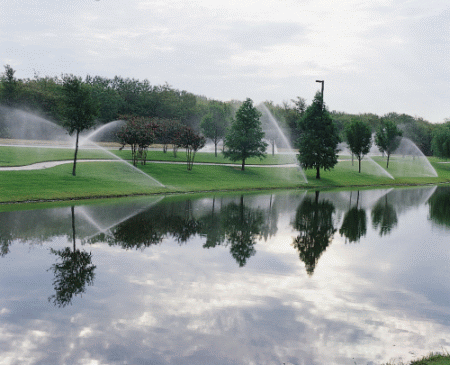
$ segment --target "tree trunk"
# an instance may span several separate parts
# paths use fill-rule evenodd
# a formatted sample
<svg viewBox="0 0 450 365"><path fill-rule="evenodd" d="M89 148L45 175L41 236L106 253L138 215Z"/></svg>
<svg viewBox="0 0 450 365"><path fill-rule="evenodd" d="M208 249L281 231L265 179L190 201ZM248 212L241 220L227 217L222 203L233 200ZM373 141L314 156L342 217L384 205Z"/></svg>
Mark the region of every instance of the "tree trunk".
<svg viewBox="0 0 450 365"><path fill-rule="evenodd" d="M71 206L72 222L72 226L73 244L73 250L75 253L76 249L76 245L75 240L76 235L75 230L75 221L74 206Z"/></svg>
<svg viewBox="0 0 450 365"><path fill-rule="evenodd" d="M78 129L77 131L76 134L76 141L75 150L74 159L72 175L75 176L76 176L76 165L78 149L79 133Z"/></svg>
<svg viewBox="0 0 450 365"><path fill-rule="evenodd" d="M389 164L389 162L390 154L387 154L387 167L385 168L388 168Z"/></svg>
<svg viewBox="0 0 450 365"><path fill-rule="evenodd" d="M316 179L320 179L320 167L316 167Z"/></svg>
<svg viewBox="0 0 450 365"><path fill-rule="evenodd" d="M245 169L245 159L242 160L242 165L241 170L244 171Z"/></svg>
<svg viewBox="0 0 450 365"><path fill-rule="evenodd" d="M359 174L361 171L361 158L358 158L359 164Z"/></svg>
<svg viewBox="0 0 450 365"><path fill-rule="evenodd" d="M218 141L215 141L215 157L217 157L217 149Z"/></svg>

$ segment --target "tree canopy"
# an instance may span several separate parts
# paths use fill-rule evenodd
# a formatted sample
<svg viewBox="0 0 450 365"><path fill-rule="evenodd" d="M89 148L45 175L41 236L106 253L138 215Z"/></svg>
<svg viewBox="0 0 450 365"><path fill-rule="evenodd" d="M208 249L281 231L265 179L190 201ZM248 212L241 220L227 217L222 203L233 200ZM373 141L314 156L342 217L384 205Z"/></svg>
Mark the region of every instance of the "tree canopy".
<svg viewBox="0 0 450 365"><path fill-rule="evenodd" d="M263 142L264 134L260 120L261 114L253 105L253 101L249 98L244 102L236 113L235 118L225 138L225 147L224 156L234 161L242 160L242 165L241 170L245 170L245 160L251 157L257 157L261 159L266 156L265 152L268 145L264 140Z"/></svg>
<svg viewBox="0 0 450 365"><path fill-rule="evenodd" d="M320 180L320 169L328 170L334 167L337 163L337 157L339 138L336 127L323 103L322 96L319 91L315 96L313 102L306 110L299 122L300 136L298 143L299 153L297 157L302 167L306 169L316 169L316 178Z"/></svg>
<svg viewBox="0 0 450 365"><path fill-rule="evenodd" d="M357 157L359 164L359 172L361 172L361 161L365 155L369 152L372 143L371 136L371 131L369 126L365 123L358 119L353 119L351 123L347 126L345 130L346 138L349 148L353 155Z"/></svg>
<svg viewBox="0 0 450 365"><path fill-rule="evenodd" d="M76 141L72 175L76 176L76 165L78 149L79 135L82 131L92 128L95 122L95 118L98 113L98 105L92 98L90 88L82 82L80 78L71 75L65 77L64 80L63 88L65 99L64 112L65 120L64 124L70 135L76 133Z"/></svg>
<svg viewBox="0 0 450 365"><path fill-rule="evenodd" d="M400 143L400 138L398 138L402 136L402 131L398 128L394 122L388 119L383 118L381 124L378 129L375 138L375 143L379 149L382 153L386 153L387 159L387 163L386 168L390 167L389 166L390 155L397 149Z"/></svg>

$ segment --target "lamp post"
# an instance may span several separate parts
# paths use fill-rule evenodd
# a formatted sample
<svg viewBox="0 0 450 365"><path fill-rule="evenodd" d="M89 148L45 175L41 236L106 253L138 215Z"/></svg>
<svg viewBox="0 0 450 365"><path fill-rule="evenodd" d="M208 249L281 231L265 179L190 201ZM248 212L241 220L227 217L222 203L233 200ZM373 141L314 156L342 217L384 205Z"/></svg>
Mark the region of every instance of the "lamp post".
<svg viewBox="0 0 450 365"><path fill-rule="evenodd" d="M323 108L324 94L324 80L317 80L315 81L322 84L321 90L322 102L322 106Z"/></svg>

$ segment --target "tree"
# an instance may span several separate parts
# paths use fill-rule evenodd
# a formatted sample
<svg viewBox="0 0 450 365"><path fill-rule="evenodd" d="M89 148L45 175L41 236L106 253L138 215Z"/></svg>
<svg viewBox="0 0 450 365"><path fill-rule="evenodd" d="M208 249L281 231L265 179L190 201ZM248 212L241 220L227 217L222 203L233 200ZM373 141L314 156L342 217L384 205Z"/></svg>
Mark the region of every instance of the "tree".
<svg viewBox="0 0 450 365"><path fill-rule="evenodd" d="M18 94L18 82L14 76L15 70L8 64L4 66L5 70L4 75L2 78L2 98L7 106L12 106L16 101Z"/></svg>
<svg viewBox="0 0 450 365"><path fill-rule="evenodd" d="M358 160L359 164L359 174L361 171L361 161L365 155L369 152L371 144L371 131L369 126L365 123L358 119L353 119L349 125L345 129L346 139L352 154L356 156Z"/></svg>
<svg viewBox="0 0 450 365"><path fill-rule="evenodd" d="M203 117L200 126L206 138L210 139L213 141L215 148L215 155L217 158L217 146L220 140L224 138L227 130L228 124L228 119L231 113L229 105L215 101L212 101L209 106L209 113Z"/></svg>
<svg viewBox="0 0 450 365"><path fill-rule="evenodd" d="M386 153L387 157L387 163L386 168L388 168L389 164L390 155L397 149L400 143L400 138L398 138L402 136L402 131L399 130L395 124L395 123L388 119L383 118L376 134L375 139L375 143L378 147L382 153Z"/></svg>
<svg viewBox="0 0 450 365"><path fill-rule="evenodd" d="M450 122L447 122L438 126L437 126L433 132L432 145L433 154L438 157L448 159L450 156Z"/></svg>
<svg viewBox="0 0 450 365"><path fill-rule="evenodd" d="M192 170L194 160L196 152L200 149L204 147L206 141L205 137L199 134L194 131L189 127L182 127L179 131L175 139L174 143L178 146L186 149L187 166L187 170Z"/></svg>
<svg viewBox="0 0 450 365"><path fill-rule="evenodd" d="M299 153L297 157L301 165L305 169L316 169L316 178L320 180L320 169L328 170L334 167L337 163L337 157L339 138L336 127L331 118L329 113L323 104L322 95L318 91L312 103L306 110L299 122L300 136L298 143Z"/></svg>
<svg viewBox="0 0 450 365"><path fill-rule="evenodd" d="M315 194L315 199L308 197L304 199L297 209L295 220L293 223L293 227L300 232L293 242L293 246L297 249L300 258L305 264L306 269L308 276L312 275L320 257L329 245L336 230L333 224L333 214L335 210L334 206L330 201L326 200L319 202L319 190Z"/></svg>
<svg viewBox="0 0 450 365"><path fill-rule="evenodd" d="M76 163L77 159L79 135L82 131L87 130L93 127L99 108L92 98L90 89L88 85L83 83L80 78L73 76L65 76L63 82L63 88L65 99L64 113L65 117L64 123L70 135L76 134L76 138L74 159L72 175L76 176Z"/></svg>
<svg viewBox="0 0 450 365"><path fill-rule="evenodd" d="M258 157L261 159L265 157L265 152L268 145L267 143L263 141L264 135L260 120L261 114L253 105L253 101L249 98L247 98L238 110L225 139L225 147L224 156L232 160L233 161L242 160L242 165L241 170L245 170L245 160L251 157Z"/></svg>
<svg viewBox="0 0 450 365"><path fill-rule="evenodd" d="M129 144L131 148L133 165L137 167L137 163L139 156L141 159L141 163L145 166L148 147L154 142L155 135L155 131L158 127L157 125L147 118L131 116L133 117L123 117L128 121L117 134L118 137L123 146Z"/></svg>

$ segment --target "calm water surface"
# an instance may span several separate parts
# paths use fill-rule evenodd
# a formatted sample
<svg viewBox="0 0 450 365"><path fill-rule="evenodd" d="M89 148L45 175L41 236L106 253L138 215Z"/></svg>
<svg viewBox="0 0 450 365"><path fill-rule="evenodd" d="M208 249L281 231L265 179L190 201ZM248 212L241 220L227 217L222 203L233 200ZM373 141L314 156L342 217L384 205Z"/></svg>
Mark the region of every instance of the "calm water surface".
<svg viewBox="0 0 450 365"><path fill-rule="evenodd" d="M450 351L450 190L442 187L336 192L286 192L261 195L221 195L201 197L150 197L43 210L26 210L0 213L0 364L353 364L379 364L393 359L407 361L434 351Z"/></svg>

